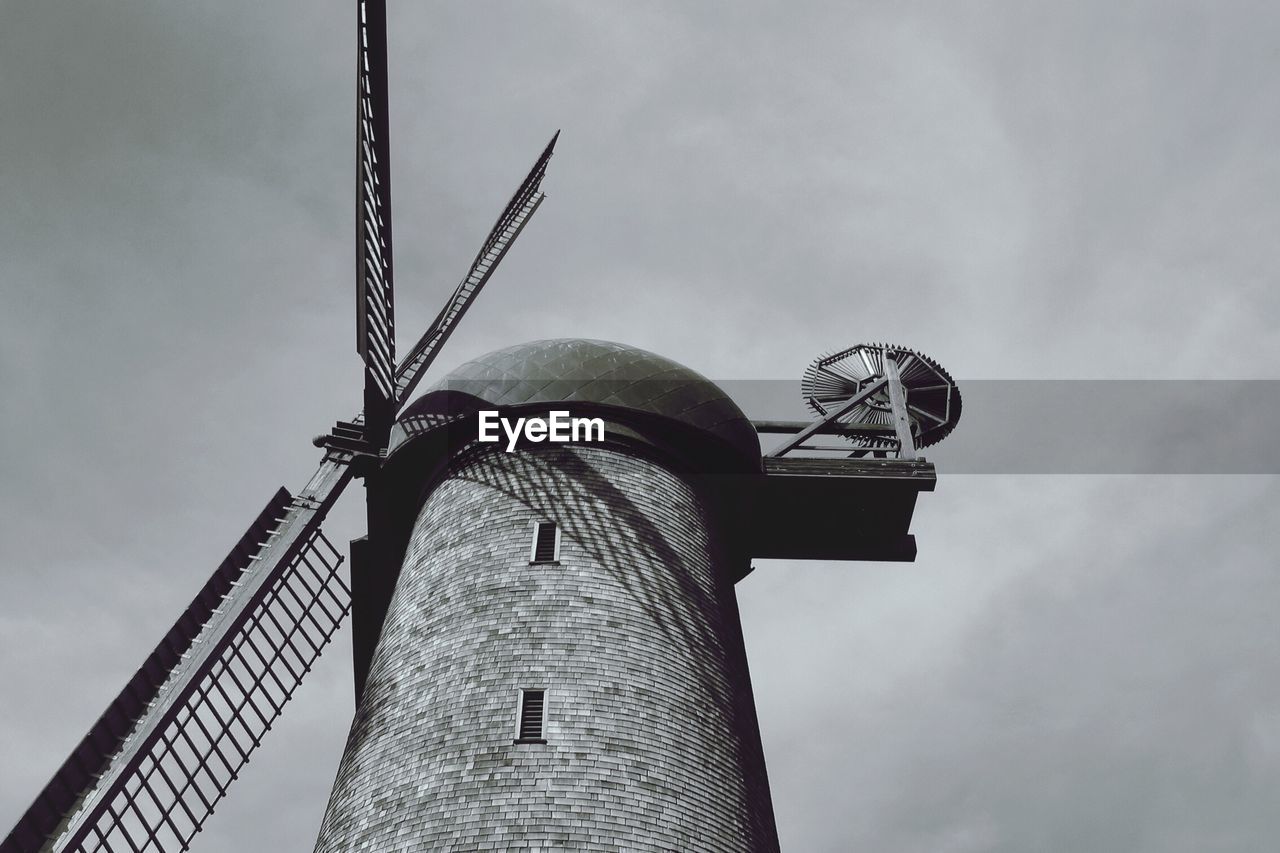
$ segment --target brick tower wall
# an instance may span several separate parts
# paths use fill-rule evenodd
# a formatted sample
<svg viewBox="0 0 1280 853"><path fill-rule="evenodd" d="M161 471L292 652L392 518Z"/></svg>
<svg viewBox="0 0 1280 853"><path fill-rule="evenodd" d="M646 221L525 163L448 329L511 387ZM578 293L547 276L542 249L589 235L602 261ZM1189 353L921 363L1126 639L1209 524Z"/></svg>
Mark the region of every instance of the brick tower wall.
<svg viewBox="0 0 1280 853"><path fill-rule="evenodd" d="M776 851L778 847L734 593L699 499L678 475L634 448L571 445L540 445L508 454L495 448L462 456L429 493L416 522L317 842L317 852L409 850ZM546 744L515 744L520 688L547 689ZM529 563L535 521L555 521L562 531L558 565Z"/></svg>

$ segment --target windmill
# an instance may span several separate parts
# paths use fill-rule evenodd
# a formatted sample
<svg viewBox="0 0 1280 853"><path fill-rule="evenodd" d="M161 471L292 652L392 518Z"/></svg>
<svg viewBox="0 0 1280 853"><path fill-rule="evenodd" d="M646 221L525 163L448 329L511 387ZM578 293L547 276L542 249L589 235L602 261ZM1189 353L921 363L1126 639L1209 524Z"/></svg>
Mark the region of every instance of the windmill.
<svg viewBox="0 0 1280 853"><path fill-rule="evenodd" d="M357 348L365 367L362 411L318 439L320 466L299 493L277 490L171 629L2 842L0 852L187 849L348 613L352 612L356 714L316 849L398 849L405 842L467 849L514 839L578 848L773 850L777 842L733 588L755 557L910 560L916 549L908 530L917 494L934 486L933 467L914 452L948 433L961 409L952 381L933 361L899 348L863 345L817 360L806 377L803 394L819 418L812 423L750 421L720 389L688 368L631 346L578 339L516 345L469 362L417 400L412 395L442 347L542 200L541 183L557 140L553 137L503 211L462 280L418 342L397 361L388 129L385 1L360 0L357 33ZM597 447L553 447L528 436L514 453L477 445L476 417L484 409L531 417L563 409L606 423L610 440ZM358 476L366 484L368 536L351 543L351 588L338 573L343 557L319 529L338 496ZM789 434L776 449L762 456L758 435ZM842 443L834 449L812 442L830 435Z"/></svg>

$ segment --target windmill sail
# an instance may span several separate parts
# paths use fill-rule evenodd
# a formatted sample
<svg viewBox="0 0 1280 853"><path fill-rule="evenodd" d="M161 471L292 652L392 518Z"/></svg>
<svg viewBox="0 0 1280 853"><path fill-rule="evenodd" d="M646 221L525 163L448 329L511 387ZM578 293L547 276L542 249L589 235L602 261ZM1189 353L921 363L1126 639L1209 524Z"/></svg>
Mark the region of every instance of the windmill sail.
<svg viewBox="0 0 1280 853"><path fill-rule="evenodd" d="M40 849L109 762L178 662L187 651L203 625L243 571L249 567L262 542L286 511L291 496L283 487L272 498L138 671L107 709L41 792L0 847L2 853L23 853Z"/></svg>
<svg viewBox="0 0 1280 853"><path fill-rule="evenodd" d="M543 151L498 218L468 271L435 320L396 370L396 399L401 403L408 400L421 378L472 302L488 280L529 219L544 199L540 186L559 135L558 130Z"/></svg>
<svg viewBox="0 0 1280 853"><path fill-rule="evenodd" d="M33 853L37 851L185 851L351 608L349 589L337 572L343 559L318 529L322 519L351 478L351 453L331 448L307 487L296 498L281 488L151 655L0 846L0 853Z"/></svg>
<svg viewBox="0 0 1280 853"><path fill-rule="evenodd" d="M387 90L385 0L360 0L358 21L356 249L357 267L357 349L365 365L365 405L366 431L376 440L388 430L395 411L395 342L391 192Z"/></svg>

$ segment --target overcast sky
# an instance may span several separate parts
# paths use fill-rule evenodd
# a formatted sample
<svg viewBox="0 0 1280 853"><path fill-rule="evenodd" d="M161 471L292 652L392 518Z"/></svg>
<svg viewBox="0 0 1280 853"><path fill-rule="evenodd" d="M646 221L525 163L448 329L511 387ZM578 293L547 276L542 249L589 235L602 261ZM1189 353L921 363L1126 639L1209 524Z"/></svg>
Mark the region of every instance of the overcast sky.
<svg viewBox="0 0 1280 853"><path fill-rule="evenodd" d="M550 196L441 357L441 368L510 343L555 336L603 337L654 350L719 379L797 379L818 353L873 339L923 349L964 382L993 379L1276 379L1280 353L1280 7L1272 2L648 2L392 3L390 44L397 283L402 344L432 318L545 139L564 129L545 187ZM0 2L0 774L0 833L12 824L278 485L301 488L318 457L308 439L358 409L360 373L352 342L354 4L329 0L190 2ZM948 474L946 442L935 450L940 486L917 506L915 564L765 562L738 588L779 826L788 853L934 851L1272 851L1280 834L1280 662L1276 476L1105 476ZM310 852L352 712L349 635L343 632L193 848L199 853ZM952 440L998 448L1008 439L971 409ZM358 534L358 488L326 528L338 543ZM1123 399L1079 411L1084 432ZM1229 444L1249 410L1220 411Z"/></svg>

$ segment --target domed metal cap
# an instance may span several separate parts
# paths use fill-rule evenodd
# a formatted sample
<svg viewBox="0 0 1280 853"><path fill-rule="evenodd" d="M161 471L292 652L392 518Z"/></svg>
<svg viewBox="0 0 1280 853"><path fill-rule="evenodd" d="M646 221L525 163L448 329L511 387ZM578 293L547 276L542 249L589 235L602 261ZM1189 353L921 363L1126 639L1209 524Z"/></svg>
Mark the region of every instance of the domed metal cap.
<svg viewBox="0 0 1280 853"><path fill-rule="evenodd" d="M464 363L401 412L401 422L466 410L481 402L498 409L566 402L614 412L624 420L627 411L674 421L709 434L755 466L760 464L760 441L745 414L710 378L662 356L620 343L574 338L556 338L504 348Z"/></svg>
<svg viewBox="0 0 1280 853"><path fill-rule="evenodd" d="M756 431L741 410L717 385L696 372L669 359L635 347L605 341L578 339L551 339L526 343L498 350L463 364L402 412L401 420L460 410L458 395L499 408L543 405L562 402L585 404L591 407L615 410L621 419L627 411L668 419L709 434L758 467L761 452Z"/></svg>

